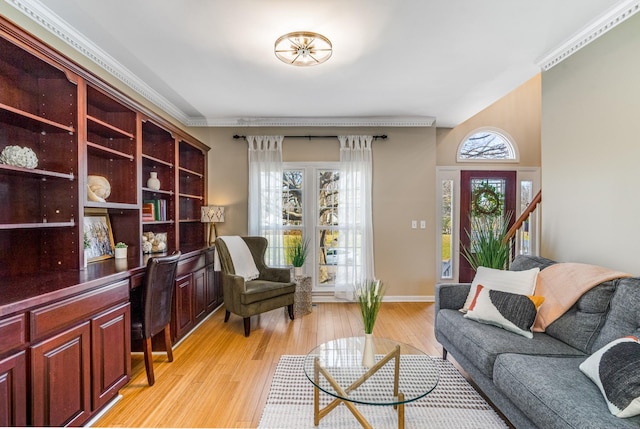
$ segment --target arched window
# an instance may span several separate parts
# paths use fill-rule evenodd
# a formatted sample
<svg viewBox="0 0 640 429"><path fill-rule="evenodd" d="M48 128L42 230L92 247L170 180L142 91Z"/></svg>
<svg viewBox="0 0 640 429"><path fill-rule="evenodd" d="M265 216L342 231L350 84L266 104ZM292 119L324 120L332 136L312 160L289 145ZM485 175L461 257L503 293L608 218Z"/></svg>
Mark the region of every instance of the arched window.
<svg viewBox="0 0 640 429"><path fill-rule="evenodd" d="M517 149L511 138L505 132L492 129L479 129L474 131L463 140L458 149L457 158L458 162L479 161L504 162L515 162L519 160Z"/></svg>

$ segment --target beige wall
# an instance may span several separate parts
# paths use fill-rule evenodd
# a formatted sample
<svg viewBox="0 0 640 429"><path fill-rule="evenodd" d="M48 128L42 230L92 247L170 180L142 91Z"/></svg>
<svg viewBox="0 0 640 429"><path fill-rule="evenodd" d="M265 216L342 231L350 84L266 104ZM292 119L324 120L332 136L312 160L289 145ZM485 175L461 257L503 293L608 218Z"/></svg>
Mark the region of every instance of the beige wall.
<svg viewBox="0 0 640 429"><path fill-rule="evenodd" d="M592 263L627 271L635 275L640 275L640 200L638 196L640 147L640 15L637 14L542 75L542 180L543 196L542 255L559 260Z"/></svg>
<svg viewBox="0 0 640 429"><path fill-rule="evenodd" d="M511 137L516 144L519 152L520 160L517 166L539 167L541 160L540 149L541 95L541 76L537 75L481 112L454 128L437 128L437 166L457 166L467 168L471 167L470 162L459 163L456 159L459 144L472 132L482 127L492 127L505 132ZM482 163L484 167L492 164ZM500 163L501 168L506 164Z"/></svg>
<svg viewBox="0 0 640 429"><path fill-rule="evenodd" d="M247 232L248 170L246 141L232 139L233 134L297 135L388 134L388 140L378 140L373 143L373 214L376 275L388 285L388 295L419 299L433 295L435 280L435 233L433 216L435 212L435 128L387 128L383 129L327 128L209 128L206 139L211 147L209 169L209 203L225 206L225 222L217 227L220 234L242 234ZM339 144L337 139L308 140L296 139L285 139L283 146L284 161L339 161ZM411 229L411 222L413 220L427 220L427 229Z"/></svg>

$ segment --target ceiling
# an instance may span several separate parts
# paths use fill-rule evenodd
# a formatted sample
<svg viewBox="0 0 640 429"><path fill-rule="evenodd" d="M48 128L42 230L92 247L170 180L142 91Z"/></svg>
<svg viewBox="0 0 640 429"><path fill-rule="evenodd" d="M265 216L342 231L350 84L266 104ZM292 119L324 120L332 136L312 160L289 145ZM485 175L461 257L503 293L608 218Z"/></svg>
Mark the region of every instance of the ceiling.
<svg viewBox="0 0 640 429"><path fill-rule="evenodd" d="M639 0L481 0L108 0L6 0L95 60L113 74L186 125L219 126L310 124L352 125L375 124L456 126L545 69L550 67L598 34ZM277 59L272 48L277 37L295 30L315 31L331 39L335 52L325 64L305 68L286 65Z"/></svg>

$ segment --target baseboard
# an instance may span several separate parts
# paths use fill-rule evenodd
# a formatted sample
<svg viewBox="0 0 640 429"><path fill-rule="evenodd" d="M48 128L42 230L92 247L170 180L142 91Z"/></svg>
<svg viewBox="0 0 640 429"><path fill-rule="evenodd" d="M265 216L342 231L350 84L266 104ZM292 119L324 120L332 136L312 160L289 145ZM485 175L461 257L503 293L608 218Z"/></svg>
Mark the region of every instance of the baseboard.
<svg viewBox="0 0 640 429"><path fill-rule="evenodd" d="M120 394L118 394L115 398L108 403L95 415L83 426L85 427L91 427L108 411L118 402L124 397Z"/></svg>
<svg viewBox="0 0 640 429"><path fill-rule="evenodd" d="M435 302L435 296L388 296L388 295L383 298L383 302ZM332 294L313 294L312 299L312 303L342 303L349 302L342 299L337 298Z"/></svg>

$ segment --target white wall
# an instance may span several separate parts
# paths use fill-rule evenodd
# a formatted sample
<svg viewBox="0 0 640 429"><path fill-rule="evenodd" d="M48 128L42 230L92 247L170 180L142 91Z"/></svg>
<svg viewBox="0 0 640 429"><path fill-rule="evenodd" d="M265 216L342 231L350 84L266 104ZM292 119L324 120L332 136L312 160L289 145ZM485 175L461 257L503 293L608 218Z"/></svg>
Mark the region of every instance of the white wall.
<svg viewBox="0 0 640 429"><path fill-rule="evenodd" d="M542 255L557 260L590 263L627 271L635 275L640 275L640 108L640 14L637 14L542 75L542 190L543 194Z"/></svg>

